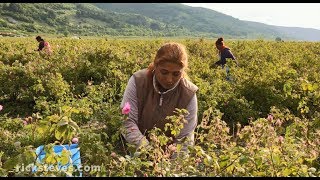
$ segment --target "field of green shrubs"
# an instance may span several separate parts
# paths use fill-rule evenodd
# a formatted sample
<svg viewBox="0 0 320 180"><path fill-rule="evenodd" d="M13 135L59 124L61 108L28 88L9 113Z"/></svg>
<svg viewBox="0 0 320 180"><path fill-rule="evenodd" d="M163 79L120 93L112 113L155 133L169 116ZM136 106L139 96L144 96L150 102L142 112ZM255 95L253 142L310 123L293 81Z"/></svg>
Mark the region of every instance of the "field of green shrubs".
<svg viewBox="0 0 320 180"><path fill-rule="evenodd" d="M120 104L129 77L136 71L146 67L153 59L158 48L170 39L128 40L99 38L89 39L47 38L54 53L50 56L37 53L37 43L34 38L15 38L9 37L0 39L0 176L79 176L79 170L85 176L188 176L237 177L241 176L277 177L281 176L316 177L320 176L320 87L320 42L282 42L258 40L251 41L239 40L231 40L226 42L238 60L239 68L233 61L227 62L232 80L226 80L226 70L221 68L211 68L213 63L219 59L212 39L188 39L174 40L186 45L189 55L188 78L199 87L198 95L198 124L195 134L195 146L189 148L189 154L179 153L181 147L166 146L169 139L160 130L155 129L150 133L153 137L148 148L136 149L123 141L120 135L122 122L124 118L121 113ZM72 138L77 138L81 156L81 164L84 168L80 170L72 166L68 170L43 168L34 172L31 167L45 167L49 165L57 167L71 162L68 151L63 151L61 155L54 153L52 146L62 144L72 144ZM184 110L178 110L175 116L170 117L177 133L183 120ZM38 162L35 149L45 144L45 153L44 162ZM180 155L175 159L169 158L174 152Z"/></svg>

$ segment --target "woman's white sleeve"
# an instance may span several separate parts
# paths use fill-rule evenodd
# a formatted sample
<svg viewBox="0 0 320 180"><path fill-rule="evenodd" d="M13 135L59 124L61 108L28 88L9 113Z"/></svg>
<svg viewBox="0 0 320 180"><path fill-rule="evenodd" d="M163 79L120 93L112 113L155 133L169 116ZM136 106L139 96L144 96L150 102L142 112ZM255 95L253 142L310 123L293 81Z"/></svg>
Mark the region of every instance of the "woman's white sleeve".
<svg viewBox="0 0 320 180"><path fill-rule="evenodd" d="M134 144L138 146L140 145L142 139L145 139L145 137L140 131L138 127L138 112L136 87L135 80L133 76L131 76L129 80L126 88L124 94L120 107L123 108L126 102L129 102L130 106L130 111L128 115L128 119L123 121L123 125L125 129L125 132L123 133L122 134L127 142Z"/></svg>

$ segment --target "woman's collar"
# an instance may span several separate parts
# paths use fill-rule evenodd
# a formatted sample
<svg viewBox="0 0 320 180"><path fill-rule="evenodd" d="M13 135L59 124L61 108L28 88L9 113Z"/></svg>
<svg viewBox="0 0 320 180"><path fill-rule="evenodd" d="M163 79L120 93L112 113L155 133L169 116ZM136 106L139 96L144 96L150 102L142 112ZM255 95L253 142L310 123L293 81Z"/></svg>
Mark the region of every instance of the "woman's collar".
<svg viewBox="0 0 320 180"><path fill-rule="evenodd" d="M160 91L157 85L157 81L154 73L153 76L153 86L156 91L160 94L165 94L171 91L176 88L176 87L179 83L181 79L178 81L176 83L172 88L167 90L164 92L160 92Z"/></svg>

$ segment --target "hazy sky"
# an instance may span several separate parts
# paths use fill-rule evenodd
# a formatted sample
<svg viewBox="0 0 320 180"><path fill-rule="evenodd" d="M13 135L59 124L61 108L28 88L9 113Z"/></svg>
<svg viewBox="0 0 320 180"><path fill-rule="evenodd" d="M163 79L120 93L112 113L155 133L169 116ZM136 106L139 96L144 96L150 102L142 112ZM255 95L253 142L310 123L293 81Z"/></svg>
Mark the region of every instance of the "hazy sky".
<svg viewBox="0 0 320 180"><path fill-rule="evenodd" d="M203 7L211 9L233 17L241 20L245 20L259 22L264 23L270 25L285 26L290 27L299 27L320 29L320 3L181 3L189 6L198 7Z"/></svg>

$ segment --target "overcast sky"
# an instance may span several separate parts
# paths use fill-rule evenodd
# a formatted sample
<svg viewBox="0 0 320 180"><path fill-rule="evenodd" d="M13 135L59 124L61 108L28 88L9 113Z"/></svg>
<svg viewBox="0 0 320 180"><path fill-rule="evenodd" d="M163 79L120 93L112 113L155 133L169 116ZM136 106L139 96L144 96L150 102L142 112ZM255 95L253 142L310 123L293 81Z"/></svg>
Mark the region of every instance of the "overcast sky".
<svg viewBox="0 0 320 180"><path fill-rule="evenodd" d="M189 6L198 7L203 7L211 9L233 17L241 20L245 20L259 22L264 23L270 25L285 26L290 27L299 27L320 29L320 3L181 3Z"/></svg>

